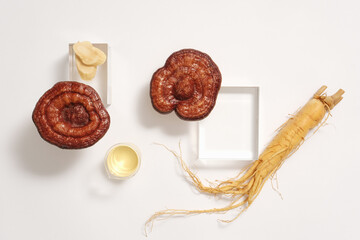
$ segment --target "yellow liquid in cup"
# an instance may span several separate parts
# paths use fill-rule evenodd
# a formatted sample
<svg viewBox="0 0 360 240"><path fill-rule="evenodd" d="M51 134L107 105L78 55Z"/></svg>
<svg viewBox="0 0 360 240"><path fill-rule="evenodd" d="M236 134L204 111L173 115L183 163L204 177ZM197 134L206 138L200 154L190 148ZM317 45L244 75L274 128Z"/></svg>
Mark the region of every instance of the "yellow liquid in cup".
<svg viewBox="0 0 360 240"><path fill-rule="evenodd" d="M112 148L108 154L106 161L106 165L109 172L109 173L115 177L119 177L121 178L130 176L136 172L139 166L139 157L137 153L131 147L124 145L119 145Z"/></svg>

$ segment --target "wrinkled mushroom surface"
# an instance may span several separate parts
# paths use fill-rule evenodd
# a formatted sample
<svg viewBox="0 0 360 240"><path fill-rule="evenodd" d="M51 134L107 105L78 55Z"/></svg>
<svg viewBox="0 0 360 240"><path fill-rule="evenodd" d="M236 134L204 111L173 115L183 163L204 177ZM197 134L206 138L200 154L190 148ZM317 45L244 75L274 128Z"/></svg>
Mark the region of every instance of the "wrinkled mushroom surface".
<svg viewBox="0 0 360 240"><path fill-rule="evenodd" d="M37 103L32 116L34 122L41 137L48 142L61 148L70 149L76 149L85 148L93 145L105 135L110 125L110 117L103 104L97 92L91 86L77 82L66 81L57 83L42 96Z"/></svg>
<svg viewBox="0 0 360 240"><path fill-rule="evenodd" d="M217 66L208 55L199 51L192 49L183 49L172 54L167 60L164 66L156 71L153 75L151 82L150 93L153 107L160 113L168 113L174 110L181 119L188 120L199 120L204 118L209 115L215 105L218 93L221 86L221 74Z"/></svg>

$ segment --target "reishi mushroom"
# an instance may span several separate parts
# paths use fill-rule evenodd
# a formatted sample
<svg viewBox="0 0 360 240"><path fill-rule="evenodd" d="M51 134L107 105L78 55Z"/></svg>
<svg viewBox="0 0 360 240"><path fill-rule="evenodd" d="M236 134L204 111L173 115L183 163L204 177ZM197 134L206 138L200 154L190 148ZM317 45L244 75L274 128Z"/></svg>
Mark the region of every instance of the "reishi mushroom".
<svg viewBox="0 0 360 240"><path fill-rule="evenodd" d="M37 103L32 116L34 122L41 137L48 142L64 149L77 149L89 147L94 144L104 136L110 125L110 117L103 104L97 92L91 86L77 82L66 81L57 83L42 96Z"/></svg>
<svg viewBox="0 0 360 240"><path fill-rule="evenodd" d="M174 110L179 117L185 120L199 120L208 116L214 107L216 102L217 96L221 86L221 74L217 66L208 55L199 51L192 49L183 49L172 54L167 60L164 66L156 71L152 77L150 89L150 94L153 106L159 113L168 113Z"/></svg>

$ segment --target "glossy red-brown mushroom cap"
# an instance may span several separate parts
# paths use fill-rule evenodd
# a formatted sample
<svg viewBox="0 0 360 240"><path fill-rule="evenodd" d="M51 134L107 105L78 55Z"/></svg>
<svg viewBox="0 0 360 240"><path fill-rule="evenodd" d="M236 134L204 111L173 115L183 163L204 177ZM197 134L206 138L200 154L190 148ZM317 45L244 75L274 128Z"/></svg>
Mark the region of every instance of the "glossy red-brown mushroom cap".
<svg viewBox="0 0 360 240"><path fill-rule="evenodd" d="M93 145L105 135L110 125L110 117L103 104L97 92L90 86L77 82L71 82L67 81L57 83L42 96L37 103L32 116L34 122L41 137L48 142L61 148L70 149L76 149L85 148Z"/></svg>
<svg viewBox="0 0 360 240"><path fill-rule="evenodd" d="M191 49L184 49L172 54L167 60L164 67L157 70L153 75L151 82L150 92L152 103L154 108L161 113L168 113L174 110L180 118L187 120L199 120L205 118L211 112L215 105L217 96L221 85L221 74L217 66L208 55L199 51Z"/></svg>

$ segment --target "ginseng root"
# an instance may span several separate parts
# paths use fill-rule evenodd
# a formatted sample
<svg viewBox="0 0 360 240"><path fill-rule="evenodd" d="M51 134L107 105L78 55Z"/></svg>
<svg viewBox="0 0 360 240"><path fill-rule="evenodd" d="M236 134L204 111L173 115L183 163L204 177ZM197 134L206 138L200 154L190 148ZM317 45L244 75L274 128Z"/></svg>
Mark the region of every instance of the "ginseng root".
<svg viewBox="0 0 360 240"><path fill-rule="evenodd" d="M220 182L211 183L205 186L200 179L191 171L182 158L181 149L179 154L174 151L167 148L179 161L183 169L188 175L191 181L198 190L205 193L230 197L232 199L229 205L221 208L216 208L200 210L192 210L170 209L157 212L148 219L145 225L145 229L150 226L152 227L153 222L156 218L182 214L184 215L204 213L216 213L225 212L239 207L240 211L232 220L222 220L225 222L229 222L233 221L251 205L257 197L265 183L268 179L274 177L277 171L288 157L292 155L301 146L310 130L316 128L314 133L325 123L330 114L330 110L341 101L344 93L342 89L338 90L333 96L327 96L324 92L327 86L322 86L306 104L278 130L277 134L256 161L252 163L237 176L233 178Z"/></svg>

